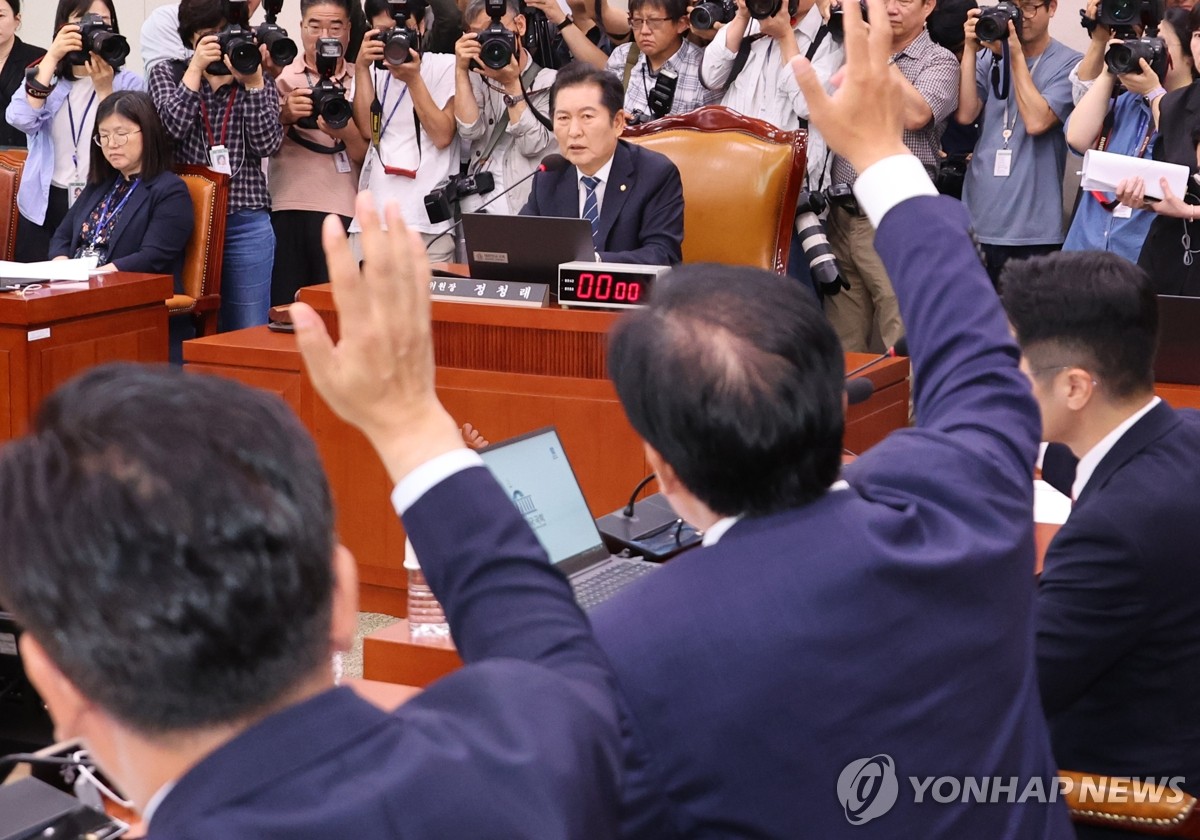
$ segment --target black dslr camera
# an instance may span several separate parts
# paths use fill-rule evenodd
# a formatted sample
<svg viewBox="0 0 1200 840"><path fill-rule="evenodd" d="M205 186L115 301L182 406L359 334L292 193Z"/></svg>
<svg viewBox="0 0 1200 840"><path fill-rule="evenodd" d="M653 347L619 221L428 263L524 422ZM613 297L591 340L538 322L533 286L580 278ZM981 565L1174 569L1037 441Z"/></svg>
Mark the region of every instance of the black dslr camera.
<svg viewBox="0 0 1200 840"><path fill-rule="evenodd" d="M321 78L312 88L313 114L297 121L297 125L304 128L318 128L318 118L323 118L331 128L340 129L346 126L352 117L352 106L346 97L346 89L332 79L343 54L342 42L335 38L319 38L316 44L316 69Z"/></svg>
<svg viewBox="0 0 1200 840"><path fill-rule="evenodd" d="M226 27L216 34L223 56L235 70L244 75L254 73L261 65L261 56L253 33L249 28L249 10L247 0L227 0L228 14ZM218 61L209 66L209 72L215 75L229 75L228 71L223 62Z"/></svg>
<svg viewBox="0 0 1200 840"><path fill-rule="evenodd" d="M1008 24L1011 20L1018 35L1022 32L1023 18L1020 8L1016 3L1008 2L1000 2L995 6L982 9L976 21L976 36L980 42L993 42L1007 39L1009 32Z"/></svg>
<svg viewBox="0 0 1200 840"><path fill-rule="evenodd" d="M127 39L120 35L98 14L89 13L84 15L78 24L83 43L83 51L73 51L66 57L69 63L78 65L85 64L89 59L91 53L97 54L114 68L121 68L129 54L130 48Z"/></svg>
<svg viewBox="0 0 1200 840"><path fill-rule="evenodd" d="M658 71L654 87L648 92L648 105L651 112L649 116L640 111L635 111L628 120L629 125L637 125L667 116L672 109L678 82L678 73L664 66Z"/></svg>
<svg viewBox="0 0 1200 840"><path fill-rule="evenodd" d="M720 0L716 2L710 0L696 5L691 12L689 19L691 27L698 30L709 30L719 23L725 24L731 22L736 15L737 11L736 3L732 0Z"/></svg>
<svg viewBox="0 0 1200 840"><path fill-rule="evenodd" d="M1083 25L1090 30L1097 23L1108 28L1120 36L1134 35L1134 27L1140 26L1147 30L1156 29L1165 14L1165 0L1101 0L1095 21L1088 19L1085 12L1080 13L1084 16Z"/></svg>
<svg viewBox="0 0 1200 840"><path fill-rule="evenodd" d="M783 6L783 0L744 0L751 18L758 20L768 19L779 13ZM789 14L794 16L798 8L798 0L789 0L788 5Z"/></svg>
<svg viewBox="0 0 1200 840"><path fill-rule="evenodd" d="M826 296L836 294L843 288L849 288L849 284L841 277L837 261L818 216L828 207L829 202L823 193L805 190L799 195L796 217L796 229L804 255L809 264L811 275L819 291Z"/></svg>
<svg viewBox="0 0 1200 840"><path fill-rule="evenodd" d="M373 40L382 42L384 46L384 60L376 62L376 67L381 70L388 66L397 67L411 61L410 50L419 51L420 34L407 24L410 17L422 18L426 9L422 0L389 0L389 8L395 24L394 27L377 33L373 36Z"/></svg>
<svg viewBox="0 0 1200 840"><path fill-rule="evenodd" d="M1157 37L1144 37L1128 40L1110 46L1105 55L1106 66L1114 75L1137 74L1143 73L1139 60L1145 59L1157 77L1163 80L1168 69L1169 60L1164 39Z"/></svg>
<svg viewBox="0 0 1200 840"><path fill-rule="evenodd" d="M837 2L830 6L829 19L827 25L830 34L835 40L841 42L844 38L844 4L841 2ZM860 0L859 4L864 22L869 20L866 0Z"/></svg>
<svg viewBox="0 0 1200 840"><path fill-rule="evenodd" d="M504 26L501 21L507 6L506 0L485 0L485 9L492 22L478 36L481 50L480 59L485 66L493 70L499 70L509 66L516 52L517 35Z"/></svg>
<svg viewBox="0 0 1200 840"><path fill-rule="evenodd" d="M450 220L454 214L454 205L463 197L477 194L483 195L495 190L494 174L487 172L478 172L471 176L453 175L439 183L424 199L425 208L431 224L436 224Z"/></svg>
<svg viewBox="0 0 1200 840"><path fill-rule="evenodd" d="M284 67L292 63L298 55L298 48L295 42L289 38L286 30L276 24L278 14L282 11L283 0L264 0L263 5L266 17L265 22L254 29L254 36L258 44L267 46L269 55L276 66Z"/></svg>

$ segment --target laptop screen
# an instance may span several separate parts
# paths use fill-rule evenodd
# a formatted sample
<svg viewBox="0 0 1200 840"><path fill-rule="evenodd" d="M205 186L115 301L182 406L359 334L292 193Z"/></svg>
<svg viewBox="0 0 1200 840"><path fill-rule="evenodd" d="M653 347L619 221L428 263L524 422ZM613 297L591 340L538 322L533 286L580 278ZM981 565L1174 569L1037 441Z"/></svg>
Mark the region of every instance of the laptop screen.
<svg viewBox="0 0 1200 840"><path fill-rule="evenodd" d="M563 571L569 574L577 570L572 559L609 557L555 428L546 428L498 444L480 452L485 463L531 526L554 564L567 564Z"/></svg>

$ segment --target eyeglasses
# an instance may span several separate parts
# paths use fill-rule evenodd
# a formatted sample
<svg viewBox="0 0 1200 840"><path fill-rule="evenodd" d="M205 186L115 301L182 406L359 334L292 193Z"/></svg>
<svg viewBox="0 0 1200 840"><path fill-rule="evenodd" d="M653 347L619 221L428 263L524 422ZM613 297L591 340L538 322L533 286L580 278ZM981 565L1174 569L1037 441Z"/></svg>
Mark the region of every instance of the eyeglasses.
<svg viewBox="0 0 1200 840"><path fill-rule="evenodd" d="M663 28L664 25L676 19L674 18L639 18L630 16L628 19L630 26L634 31L638 31L645 27L649 28L652 31L657 31Z"/></svg>
<svg viewBox="0 0 1200 840"><path fill-rule="evenodd" d="M303 25L304 30L310 35L317 36L324 34L331 37L340 37L347 30L347 24L342 22L328 22L310 21Z"/></svg>
<svg viewBox="0 0 1200 840"><path fill-rule="evenodd" d="M120 147L126 145L131 135L141 133L140 129L132 131L121 131L109 133L100 133L94 139L94 143L98 146L102 147L107 146L111 148Z"/></svg>
<svg viewBox="0 0 1200 840"><path fill-rule="evenodd" d="M1048 8L1049 3L1028 3L1022 4L1019 7L1023 15L1027 17L1036 15L1039 9L1044 8Z"/></svg>

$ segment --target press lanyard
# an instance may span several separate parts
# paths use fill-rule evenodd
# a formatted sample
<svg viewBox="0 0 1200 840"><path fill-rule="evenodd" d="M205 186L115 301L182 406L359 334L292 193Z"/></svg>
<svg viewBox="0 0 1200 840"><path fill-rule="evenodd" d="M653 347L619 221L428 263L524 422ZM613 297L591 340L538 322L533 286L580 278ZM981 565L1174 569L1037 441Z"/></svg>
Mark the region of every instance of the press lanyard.
<svg viewBox="0 0 1200 840"><path fill-rule="evenodd" d="M237 85L231 85L231 89L222 123L221 134L219 142L214 136L207 107L202 98L200 102L201 113L210 148L225 145L237 93Z"/></svg>
<svg viewBox="0 0 1200 840"><path fill-rule="evenodd" d="M119 179L110 191L101 205L99 218L94 229L89 245L94 247L107 225L111 223L119 214L140 183L140 177L134 180L130 188L125 194L115 208L110 211L108 207L119 186Z"/></svg>
<svg viewBox="0 0 1200 840"><path fill-rule="evenodd" d="M1012 136L1016 121L1019 116L1019 107L1016 111L1011 122L1009 120L1009 107L1010 99L1006 97L1004 107L1003 122L1004 128L1002 132L1003 145L1003 149L1007 150L1009 146L1009 141ZM1034 62L1029 71L1031 79L1045 53L1044 51Z"/></svg>
<svg viewBox="0 0 1200 840"><path fill-rule="evenodd" d="M73 143L72 159L76 172L78 176L78 158L79 144L83 136L86 124L87 118L96 99L96 93L94 89L86 106L77 130L73 111L73 107L70 100L69 93L67 98L68 113Z"/></svg>
<svg viewBox="0 0 1200 840"><path fill-rule="evenodd" d="M398 109L409 92L407 84L388 115L387 120L381 120L382 110L390 88L391 76L389 72L386 79L382 97L379 98L379 113L374 115L373 124L374 144L378 150L380 146L381 139L392 121Z"/></svg>

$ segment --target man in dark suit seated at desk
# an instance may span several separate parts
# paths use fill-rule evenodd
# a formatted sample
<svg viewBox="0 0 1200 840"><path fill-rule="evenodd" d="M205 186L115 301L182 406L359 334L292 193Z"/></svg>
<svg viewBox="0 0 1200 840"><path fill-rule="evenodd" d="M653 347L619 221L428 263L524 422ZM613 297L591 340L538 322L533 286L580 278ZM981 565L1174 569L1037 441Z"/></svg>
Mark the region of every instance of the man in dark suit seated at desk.
<svg viewBox="0 0 1200 840"><path fill-rule="evenodd" d="M1154 394L1153 367L1157 341L1158 306L1153 283L1141 268L1113 254L1079 251L1013 264L1002 277L1003 300L1023 351L1023 364L1041 408L1045 440L1065 444L1078 459L1069 493L1075 500L1070 516L1048 546L1037 594L1037 653L1040 688L1058 764L1067 770L1118 776L1176 777L1186 792L1200 794L1200 413L1174 410ZM1097 829L1079 836L1117 836Z"/></svg>
<svg viewBox="0 0 1200 840"><path fill-rule="evenodd" d="M569 165L558 171L543 171L535 175L531 195L521 214L526 215L588 219L591 223L594 246L600 261L668 266L682 261L683 195L679 170L666 156L619 139L626 125L621 80L611 73L576 62L560 70L552 88L550 102L556 140Z"/></svg>
<svg viewBox="0 0 1200 840"><path fill-rule="evenodd" d="M551 568L533 533L435 400L432 351L407 352L369 327L396 328L423 313L428 337L428 272L415 284L407 254L388 251L368 194L360 203L369 286L386 285L388 306L348 306L360 283L338 295L344 318L336 367L319 378L326 401L369 434L397 486L393 499L432 586L442 600L466 666L389 715L344 688L334 689L329 654L350 647L357 618L355 561L336 542L330 496L314 444L278 398L219 378L129 366L99 368L61 389L47 404L32 435L6 445L0 458L0 598L27 628L21 642L30 677L49 707L60 738L83 737L104 769L145 816L151 837L292 840L427 838L602 838L615 836L620 741L612 675L565 580ZM326 250L341 260L335 282L356 273L339 223ZM396 351L396 365L380 365L380 347Z"/></svg>
<svg viewBox="0 0 1200 840"><path fill-rule="evenodd" d="M653 296L649 307L624 317L611 337L608 369L663 489L676 511L705 532L705 547L673 560L591 613L593 626L617 673L629 716L626 836L647 838L702 837L1064 840L1073 836L1063 802L1047 803L1055 771L1038 692L1032 651L1034 568L1031 473L1041 427L1014 341L968 232L970 221L960 203L937 195L922 166L901 142L903 97L890 65L890 29L872 25L868 43L856 2L846 5L847 76L832 102L809 65L798 74L816 127L860 173L855 194L878 231L875 243L896 289L912 352L916 427L894 433L854 462L838 483L844 422L842 350L832 329L796 282L752 269L681 268ZM929 791L943 777L960 780L951 801L938 801ZM983 795L962 796L966 778L1004 782ZM870 20L888 20L884 0L872 0ZM939 782L941 800L954 785Z"/></svg>

